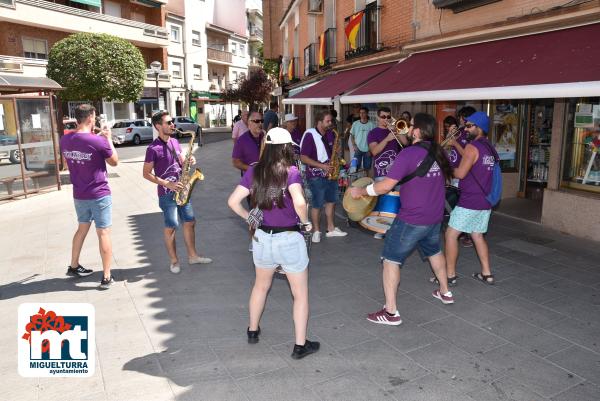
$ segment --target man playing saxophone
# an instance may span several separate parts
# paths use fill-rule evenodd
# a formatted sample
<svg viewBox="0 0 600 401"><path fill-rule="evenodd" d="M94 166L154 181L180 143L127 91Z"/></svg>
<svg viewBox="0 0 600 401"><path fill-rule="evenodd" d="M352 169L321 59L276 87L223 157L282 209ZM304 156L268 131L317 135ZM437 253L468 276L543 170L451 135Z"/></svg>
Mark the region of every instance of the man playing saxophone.
<svg viewBox="0 0 600 401"><path fill-rule="evenodd" d="M174 130L174 126L171 116L166 112L158 112L152 116L152 125L158 131L158 136L147 148L143 171L144 178L157 185L159 202L164 218L164 240L170 259L170 272L177 274L181 270L176 251L175 233L179 224L178 217L183 221L183 235L188 254L188 264L198 264L211 263L212 259L198 255L196 250L195 239L195 217L191 202L178 206L174 197L175 193L183 188L180 178L182 171L182 166L185 160L179 142L171 136ZM191 165L195 164L195 158L191 156Z"/></svg>
<svg viewBox="0 0 600 401"><path fill-rule="evenodd" d="M344 237L348 234L334 225L335 206L338 196L338 180L328 179L331 173L335 175L333 171L335 163L330 162L338 156L332 154L335 147L336 139L336 134L332 130L332 116L328 110L317 114L315 128L308 129L303 135L300 146L301 162L307 166L306 173L310 189L312 193L311 208L311 218L313 229L312 242L317 243L321 241L320 222L321 209L324 208L327 221L327 228L326 237ZM337 134L338 142L341 138Z"/></svg>

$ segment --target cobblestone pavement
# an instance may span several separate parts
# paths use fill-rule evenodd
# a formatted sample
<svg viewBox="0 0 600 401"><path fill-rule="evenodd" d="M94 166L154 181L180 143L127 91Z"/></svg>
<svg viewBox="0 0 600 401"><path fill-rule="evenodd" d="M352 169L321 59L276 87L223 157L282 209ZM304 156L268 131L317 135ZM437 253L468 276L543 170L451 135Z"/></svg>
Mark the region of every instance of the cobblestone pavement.
<svg viewBox="0 0 600 401"><path fill-rule="evenodd" d="M196 154L207 179L196 187L193 202L199 221L198 240L201 250L216 261L212 265L190 266L183 264L181 275L170 274L162 239L162 222L154 186L141 178L143 153L110 169L114 200L114 274L118 281L108 292L97 288L100 277L96 237L90 234L82 255L82 265L95 268L95 275L82 279L65 278L75 220L70 188L1 205L0 312L5 319L0 329L0 369L3 400L455 400L600 400L600 244L570 237L505 217L494 215L488 237L497 284L491 287L468 278L479 266L473 249L462 248L458 267L459 285L453 290L457 304L445 306L431 296L430 268L413 253L402 272L398 304L404 323L398 327L380 326L367 322L365 315L382 307L383 296L378 255L383 243L355 227L346 238L326 239L311 248L309 338L322 342L321 352L300 361L290 359L293 342L290 293L286 280L274 280L261 326L263 331L258 345L246 344L247 302L253 279L253 269L245 225L226 207L226 199L240 177L230 165L231 140L204 145ZM22 379L17 372L17 306L23 302L90 302L96 309L96 374L90 378ZM185 260L180 232L178 250Z"/></svg>

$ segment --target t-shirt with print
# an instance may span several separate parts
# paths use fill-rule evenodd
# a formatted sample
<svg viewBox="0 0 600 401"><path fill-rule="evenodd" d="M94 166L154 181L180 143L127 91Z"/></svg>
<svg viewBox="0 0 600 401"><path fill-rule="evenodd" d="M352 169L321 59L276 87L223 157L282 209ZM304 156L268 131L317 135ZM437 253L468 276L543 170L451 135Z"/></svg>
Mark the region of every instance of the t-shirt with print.
<svg viewBox="0 0 600 401"><path fill-rule="evenodd" d="M352 124L352 126L350 130L351 134L354 138L356 145L361 152L366 152L369 150L367 141L368 133L376 127L376 126L373 122L369 120L365 123L362 123L359 119Z"/></svg>
<svg viewBox="0 0 600 401"><path fill-rule="evenodd" d="M302 185L302 177L297 167L293 166L288 169L287 185L284 191L284 208L278 208L275 202L271 210L263 210L263 225L271 227L290 227L299 223L299 218L297 215L293 205L293 201L289 192L289 186L293 184L298 184ZM239 184L249 190L251 190L253 182L254 168L250 167L244 174Z"/></svg>
<svg viewBox="0 0 600 401"><path fill-rule="evenodd" d="M400 220L412 225L430 225L442 222L445 203L445 178L438 163L434 162L427 174L422 177L416 177L401 185L400 190L401 207L397 217ZM387 176L398 181L413 173L423 161L429 152L421 146L414 145L403 149L396 158Z"/></svg>
<svg viewBox="0 0 600 401"><path fill-rule="evenodd" d="M455 147L451 146L447 151L448 159L450 163L453 168L457 168L460 164L462 157ZM468 133L462 128L456 140L464 149L469 142L468 137Z"/></svg>
<svg viewBox="0 0 600 401"><path fill-rule="evenodd" d="M491 191L493 170L495 163L499 158L496 151L486 138L480 138L469 143L477 148L479 155L478 159L464 178L459 181L459 185L461 192L457 205L464 208L474 210L488 210L492 207L485 198L487 194Z"/></svg>
<svg viewBox="0 0 600 401"><path fill-rule="evenodd" d="M73 198L80 200L89 200L98 199L111 194L107 178L106 159L112 157L113 151L106 137L97 135L87 132L76 132L62 137L60 141L60 147L62 155L66 159L70 175L70 179L73 185Z"/></svg>
<svg viewBox="0 0 600 401"><path fill-rule="evenodd" d="M241 160L244 164L251 165L257 163L260 155L260 147L263 136L262 132L257 139L252 135L250 131L248 131L240 136L234 145L232 153L232 158Z"/></svg>
<svg viewBox="0 0 600 401"><path fill-rule="evenodd" d="M373 156L374 177L381 177L386 176L394 161L401 149L397 141L393 140L388 142L382 151L378 154ZM380 143L389 135L390 131L380 127L376 127L368 133L368 143Z"/></svg>
<svg viewBox="0 0 600 401"><path fill-rule="evenodd" d="M300 152L300 154L308 157L315 161L318 161L318 155L313 136L308 130L304 135ZM328 158L323 164L327 164L330 160L335 139L335 134L331 131L327 131L325 136L321 135L321 139L324 143ZM319 168L313 167L306 165L306 178L327 177L327 172Z"/></svg>
<svg viewBox="0 0 600 401"><path fill-rule="evenodd" d="M172 182L178 182L182 169L178 159L182 151L179 142L174 138L169 138L168 142L165 142L159 137L152 142L147 148L145 160L146 163L153 163L154 175L160 178ZM162 196L174 192L161 185L157 185L158 196Z"/></svg>

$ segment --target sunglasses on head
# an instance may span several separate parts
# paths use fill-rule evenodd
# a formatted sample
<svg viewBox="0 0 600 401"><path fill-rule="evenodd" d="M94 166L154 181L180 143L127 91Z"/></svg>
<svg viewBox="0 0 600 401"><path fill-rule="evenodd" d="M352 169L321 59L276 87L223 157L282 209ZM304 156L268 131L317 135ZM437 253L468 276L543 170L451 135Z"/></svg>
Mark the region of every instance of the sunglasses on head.
<svg viewBox="0 0 600 401"><path fill-rule="evenodd" d="M476 126L475 124L471 123L466 123L465 126L465 128L471 128Z"/></svg>
<svg viewBox="0 0 600 401"><path fill-rule="evenodd" d="M264 120L262 119L251 119L253 120L249 120L251 121L258 124L259 123L263 123Z"/></svg>

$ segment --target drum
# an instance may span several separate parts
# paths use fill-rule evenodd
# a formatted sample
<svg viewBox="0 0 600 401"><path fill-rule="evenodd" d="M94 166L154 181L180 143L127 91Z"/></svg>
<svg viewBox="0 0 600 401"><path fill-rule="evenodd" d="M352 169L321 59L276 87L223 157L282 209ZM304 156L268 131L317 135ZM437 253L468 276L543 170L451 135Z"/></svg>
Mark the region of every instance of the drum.
<svg viewBox="0 0 600 401"><path fill-rule="evenodd" d="M367 229L375 232L384 234L389 229L399 210L401 205L399 192L395 191L384 195L379 196L376 206L370 214L362 220L360 222L361 226Z"/></svg>

